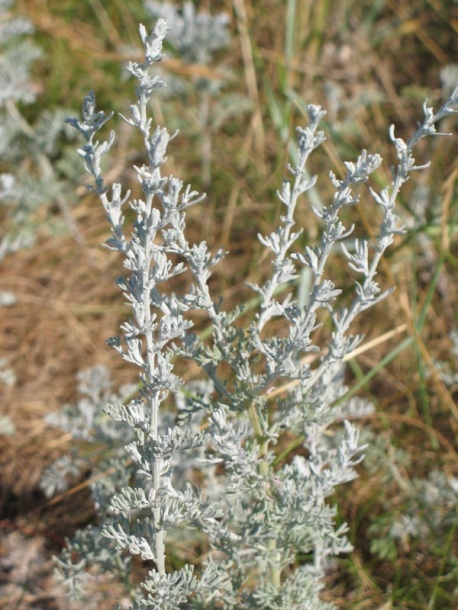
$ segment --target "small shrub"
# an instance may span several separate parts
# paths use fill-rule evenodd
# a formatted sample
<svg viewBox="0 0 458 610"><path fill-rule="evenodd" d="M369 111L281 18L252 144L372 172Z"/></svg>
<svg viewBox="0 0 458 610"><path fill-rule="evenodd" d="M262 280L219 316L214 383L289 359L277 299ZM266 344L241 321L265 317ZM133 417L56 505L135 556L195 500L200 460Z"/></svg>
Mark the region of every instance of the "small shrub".
<svg viewBox="0 0 458 610"><path fill-rule="evenodd" d="M146 164L135 168L142 190L142 198L132 200L119 184L105 185L100 161L114 143L114 133L105 141L96 141L97 134L111 117L96 109L94 93L84 99L82 118L68 120L86 140L79 152L95 182L90 188L103 204L112 232L106 246L122 254L126 273L117 282L132 309L132 317L121 325L122 335L108 341L124 360L139 368L139 394L126 403L111 400L102 409L125 430L126 447L111 458L107 476L92 483L98 522L77 534L57 561L60 575L74 595L83 596L91 578L108 573L125 586L133 608L172 609L178 608L323 610L335 607L322 599L323 579L334 557L351 549L344 525L336 525L336 507L328 500L338 486L354 479L365 448L358 443L358 430L345 419L362 408L357 401L345 400L344 362L363 338L352 334L354 319L389 295L393 289L382 291L376 280L378 266L387 248L403 230L395 211L396 196L417 166L411 152L420 139L436 133L435 123L457 111L458 89L436 114L425 104L425 119L407 143L389 131L399 162L392 170L392 184L380 190L363 188L382 163L381 156L363 151L355 162L345 162L346 175L341 179L330 173L335 195L326 207L312 210L323 226L318 243L299 248L300 229L295 225L295 212L302 195L317 184L317 177L307 178L305 166L310 155L326 138L318 126L325 113L318 105L307 106L308 125L297 129L297 157L277 195L283 209L277 229L258 238L271 254L270 275L264 283L251 285L259 300L256 312L245 311L242 303L229 312L208 287L212 269L226 255L221 249L212 254L204 242L190 244L186 236L186 209L204 199L175 176L162 173L171 136L165 127L155 127L147 112L149 99L165 82L148 71L160 58L168 23L160 18L150 35L142 25L140 29L146 60L129 64L128 69L135 78L137 99L125 121L142 134L146 152ZM381 214L375 239L352 239L353 227L345 227L342 217L349 206L357 205L360 197L373 199ZM347 261L355 294L346 302L333 280L329 262L332 251L340 246ZM175 365L189 360L199 364L206 378L184 385ZM304 306L297 305L291 286L304 268L309 273L310 287ZM206 311L212 334L192 333L195 311ZM150 568L140 583L131 577L133 556L139 556ZM318 343L316 330L324 320L331 329L327 343ZM135 218L131 229L125 230L123 207L127 203ZM187 563L183 547L195 551L196 561ZM86 430L73 432L85 438ZM81 417L81 428L90 425Z"/></svg>
<svg viewBox="0 0 458 610"><path fill-rule="evenodd" d="M11 16L12 0L0 0L0 205L2 209L2 233L0 237L0 260L7 254L32 245L39 229L44 223L40 211L56 206L61 213L60 223L50 217L45 224L47 231L59 230L63 218L76 239L81 238L68 212L69 195L81 177L73 149L62 145L74 135L64 121L68 113L65 109L43 110L32 123L28 117L27 107L37 104L39 88L32 76L32 69L35 62L43 53L33 42L30 36L33 32L33 25L28 19Z"/></svg>

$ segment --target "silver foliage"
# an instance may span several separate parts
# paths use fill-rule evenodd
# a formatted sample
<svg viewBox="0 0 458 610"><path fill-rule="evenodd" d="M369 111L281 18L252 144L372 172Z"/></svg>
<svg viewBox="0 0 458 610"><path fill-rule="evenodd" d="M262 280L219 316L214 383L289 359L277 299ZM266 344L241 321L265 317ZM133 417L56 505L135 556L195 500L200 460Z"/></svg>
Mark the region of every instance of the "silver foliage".
<svg viewBox="0 0 458 610"><path fill-rule="evenodd" d="M162 174L168 146L174 136L161 126L154 126L146 111L149 99L165 82L148 71L159 59L168 24L160 18L150 34L142 25L139 32L145 49L145 61L130 63L128 69L137 81L137 100L124 120L141 133L146 151L146 164L135 168L144 195L133 201L120 184L105 184L100 161L114 143L114 132L104 141L97 140L99 130L111 117L96 109L94 92L84 98L82 119L68 119L86 140L79 152L94 182L90 187L105 208L112 234L106 245L122 254L128 274L117 281L133 313L121 327L122 335L108 340L111 346L139 370L140 392L131 402L109 401L104 412L130 429L124 448L132 467L127 477L118 456L113 462L114 477L96 487L100 528L81 534L69 547L81 560L73 565L68 550L59 563L63 577L78 596L85 592L81 571L94 563L123 575L128 569L125 552L153 562L154 566L132 595L134 609L216 608L227 610L330 610L333 606L319 597L331 558L350 549L345 524L336 526L336 507L327 501L337 486L353 479L364 452L356 427L343 419L356 405L334 407L347 391L342 380L342 363L362 339L350 331L355 318L391 293L376 282L378 265L385 251L403 230L395 211L396 196L416 166L412 151L420 138L437 134L435 124L458 108L458 88L437 114L425 105L425 119L408 143L389 132L398 157L391 184L379 191L362 189L383 161L379 155L363 151L355 162L346 162L344 178L329 174L335 193L328 205L313 211L322 224L321 238L316 246L301 247L294 215L302 197L318 182L305 171L309 156L326 138L318 126L325 113L319 106L308 105L308 125L297 129L297 162L288 166L289 175L277 194L283 210L277 229L258 238L271 254L271 273L263 283L250 285L260 298L259 307L243 330L240 307L230 313L212 296L208 283L212 270L225 253L211 254L205 242L190 245L186 236L186 209L204 198L175 176ZM379 208L381 219L377 238L355 241L354 248L342 247L351 274L356 274L353 298L341 304L342 289L329 276L328 265L332 252L351 237L355 228L345 226L344 212L366 192ZM206 555L203 565L166 569L167 538L189 527L195 535L196 544L205 541ZM173 367L177 357L199 363L212 385L187 389ZM289 291L281 290L305 268L311 271L310 294L301 307ZM211 325L211 338L202 339L191 333L193 310L205 310ZM300 440L300 452L288 452L289 462L279 462L276 450L288 430ZM328 315L332 329L327 345L316 344L316 331L322 315ZM179 273L190 283L182 293L171 292L168 282ZM134 213L133 228L125 229L123 208L127 203ZM179 417L171 417L171 396L178 394ZM94 420L84 410L80 412L82 428ZM273 391L287 381L292 384L276 399ZM287 332L276 335L279 319Z"/></svg>

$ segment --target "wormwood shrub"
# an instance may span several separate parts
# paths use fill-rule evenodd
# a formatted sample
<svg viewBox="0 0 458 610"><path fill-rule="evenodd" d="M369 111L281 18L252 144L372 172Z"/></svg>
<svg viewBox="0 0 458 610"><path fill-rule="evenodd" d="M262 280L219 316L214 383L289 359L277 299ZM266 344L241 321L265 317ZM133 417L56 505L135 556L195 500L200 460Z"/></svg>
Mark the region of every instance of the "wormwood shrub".
<svg viewBox="0 0 458 610"><path fill-rule="evenodd" d="M230 90L231 80L235 80L228 65L215 65L214 54L229 47L231 40L229 32L229 15L223 12L212 15L204 10L197 11L191 1L186 2L179 8L170 3L145 0L144 5L155 21L159 18L163 18L169 23L173 23L173 27L167 38L167 42L173 54L190 67L197 66L202 71L203 66L211 66L213 71L212 77L199 72L190 80L179 75L168 76L167 88L163 90L162 96L166 103L162 104L169 126L173 123L181 131L200 140L200 146L203 184L208 187L211 182L211 167L213 140L223 125L231 119L248 111L251 106L250 100L236 92ZM224 53L225 58L229 53Z"/></svg>
<svg viewBox="0 0 458 610"><path fill-rule="evenodd" d="M381 156L363 151L355 162L345 162L346 174L343 180L329 174L335 193L327 207L312 210L323 226L319 243L299 248L300 230L293 219L300 197L316 184L316 177L307 179L305 167L310 154L325 140L318 124L325 113L318 105L307 106L308 126L297 128L297 158L278 193L283 212L275 230L258 238L271 253L271 273L264 283L250 285L260 299L256 312L244 312L242 304L227 312L208 287L211 270L226 255L221 249L212 255L205 242L190 244L186 236L186 209L204 198L175 176L162 174L171 135L165 127L154 127L147 113L148 100L165 82L148 71L160 58L168 23L160 18L151 34L139 27L146 57L143 63L130 63L128 69L137 81L137 99L125 121L142 133L148 162L136 169L143 197L133 200L120 184L105 185L100 158L110 150L115 136L99 143L95 135L111 117L96 109L93 92L84 99L82 118L68 120L87 141L79 152L95 182L90 188L104 205L112 234L106 246L123 254L126 273L117 282L132 308L132 317L121 325L122 335L108 341L124 360L139 367L140 390L128 403L108 402L103 409L123 432L115 434L117 440L125 439L125 446L114 448L106 476L91 482L99 522L78 533L57 560L60 575L75 596L84 596L96 574L110 574L125 587L133 608L172 609L178 608L323 610L335 607L320 598L324 576L333 556L350 550L345 525L336 526L336 508L327 501L337 486L352 480L365 447L358 444L358 430L345 419L362 407L345 399L346 389L342 380L343 362L363 338L350 333L355 318L392 292L382 291L376 280L377 268L386 249L403 230L394 211L396 196L417 166L411 152L420 139L436 133L435 123L458 110L458 88L437 114L424 105L425 119L407 143L389 131L399 159L388 188L368 190L381 213L375 239L352 238L354 227L345 227L339 216L359 200L354 191L369 179L382 162ZM340 246L354 279L354 296L344 302L326 267L333 249ZM206 377L184 385L174 365L189 359L200 366ZM305 268L311 280L307 303L300 306L292 294L292 283ZM193 311L205 310L211 327L211 337L193 334ZM139 556L150 568L140 583L131 576L133 556ZM332 328L327 345L317 345L317 327L324 318ZM131 230L124 229L123 205L128 204L135 217ZM198 557L192 566L178 553L185 543ZM173 291L175 276L186 273L187 289ZM81 416L80 427L93 426L94 418ZM104 427L108 437L114 425Z"/></svg>
<svg viewBox="0 0 458 610"><path fill-rule="evenodd" d="M64 123L68 112L63 109L40 111L32 124L26 107L36 105L40 86L33 82L31 73L34 62L42 56L42 51L32 42L33 25L28 19L12 16L12 0L0 0L0 211L2 223L0 234L0 260L10 253L32 245L39 230L45 226L48 232L61 230L62 218L58 221L50 215L47 222L43 223L43 209L55 206L59 209L68 228L76 239L80 237L68 211L68 195L81 176L75 161L76 157L73 147L64 147L64 141L75 133Z"/></svg>

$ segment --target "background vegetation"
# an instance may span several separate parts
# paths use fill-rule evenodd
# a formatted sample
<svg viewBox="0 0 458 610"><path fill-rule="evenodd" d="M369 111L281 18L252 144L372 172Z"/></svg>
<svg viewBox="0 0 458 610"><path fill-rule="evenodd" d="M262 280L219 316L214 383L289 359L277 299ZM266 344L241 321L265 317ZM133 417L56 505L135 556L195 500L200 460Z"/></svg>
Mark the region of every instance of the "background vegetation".
<svg viewBox="0 0 458 610"><path fill-rule="evenodd" d="M169 163L194 186L209 193L205 204L192 208L192 231L215 247L222 244L232 253L218 266L216 280L227 303L244 302L253 297L243 281L261 281L265 254L255 235L270 230L280 209L274 193L281 183L290 137L302 117L300 100L325 106L327 143L314 157L312 171L321 175L317 196L326 202L328 169L341 176L344 160L354 160L363 147L393 159L387 132L392 122L400 136L408 138L420 118L425 97L438 109L449 84L458 84L458 5L450 0L316 0L222 0L195 3L198 8L230 14L231 43L209 65L189 64L173 56L162 64L166 78L181 77L195 92L159 98L154 110L158 123L182 130L172 145ZM458 328L457 137L428 141L417 162L432 158L432 166L418 174L402 193L401 212L409 230L389 253L380 282L385 287L397 285L396 293L364 318L358 331L365 334L365 348L350 363L349 384L376 406L375 413L359 422L370 445L358 479L338 492L341 517L349 523L354 552L341 559L330 574L325 597L341 608L451 609L458 606L458 406ZM98 202L80 185L62 208L54 199L35 209L36 244L4 257L0 269L0 288L14 295L15 302L0 311L0 352L4 368L15 373L0 385L3 434L0 445L0 524L1 608L67 608L50 577L50 556L64 544L64 538L93 517L87 486L90 470L68 492L48 502L38 486L45 467L69 449L70 436L47 425L44 415L76 400L76 372L102 363L109 368L116 387L132 381L131 373L104 343L127 313L114 283L119 262L100 247L109 231ZM32 70L38 102L20 109L32 125L42 111L68 108L70 117L79 114L82 97L95 88L100 109L128 108L133 93L119 63L140 53L137 25L153 23L141 0L17 0L16 11L35 23L34 42L44 51ZM130 168L135 159L135 142L126 126L109 171L112 178L137 188ZM226 84L208 103L210 108L223 100L228 108L224 122L203 121L202 100L197 91L199 79ZM319 228L305 201L302 207L306 239L313 242ZM71 145L62 134L57 162ZM8 230L8 209L1 209L3 233ZM370 233L371 217L362 216L357 221ZM457 132L457 120L442 128Z"/></svg>

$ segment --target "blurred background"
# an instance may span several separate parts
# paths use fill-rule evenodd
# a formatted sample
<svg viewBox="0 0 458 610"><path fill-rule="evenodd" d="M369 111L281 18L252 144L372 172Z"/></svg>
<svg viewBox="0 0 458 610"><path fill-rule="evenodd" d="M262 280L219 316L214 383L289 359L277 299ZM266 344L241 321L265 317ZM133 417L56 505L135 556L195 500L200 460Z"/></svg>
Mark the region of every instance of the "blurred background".
<svg viewBox="0 0 458 610"><path fill-rule="evenodd" d="M48 466L75 448L71 433L50 424L49 414L80 401L78 373L99 365L106 367L110 392L135 380L135 373L105 344L129 313L114 282L119 273L119 259L101 246L109 232L100 203L83 187L86 179L76 150L82 143L64 119L80 115L82 99L93 88L100 109L128 114L135 93L124 64L142 58L137 24L152 28L157 16L168 16L171 28L160 70L168 84L150 106L154 122L180 133L170 144L167 169L207 195L206 201L190 210L189 239L223 247L231 253L217 268L211 284L227 309L254 297L244 281L260 281L269 274L269 258L256 234L271 232L281 211L276 192L286 174L286 161L294 151L295 126L305 123L305 104L321 104L328 112L322 124L328 141L311 157L309 172L320 176L316 188L300 207L297 220L304 230L303 244L315 244L321 228L309 205L327 206L333 195L328 173L344 176L344 161L355 161L362 148L382 155L385 162L374 178L378 187L391 183L390 165L397 160L387 132L393 123L396 135L408 139L422 119L424 99L437 110L458 84L458 3L451 0L230 0L165 3L136 0L0 0L0 608L73 608L53 579L51 556L63 547L66 537L94 518L89 489L91 466L71 478L68 489L46 496L42 480ZM458 405L458 249L457 136L424 140L416 150L417 166L431 160L431 166L416 173L400 194L398 213L408 230L389 251L378 279L384 289L396 284L396 293L361 318L354 332L365 333L364 350L349 363L347 383L376 409L361 419L362 441L370 444L357 480L338 491L339 519L347 522L354 551L333 565L322 597L345 609L450 609L458 607ZM117 140L105 166L107 181L118 181L140 194L132 164L143 164L143 146L116 113L107 129L117 130ZM361 235L372 235L379 215L367 192L361 193L361 204L347 213ZM331 270L338 287L351 292L353 281L337 252ZM103 448L79 444L78 451L95 464ZM110 590L102 590L93 608L113 608ZM457 132L458 120L453 116L440 125L441 131ZM294 291L307 289L300 280Z"/></svg>

